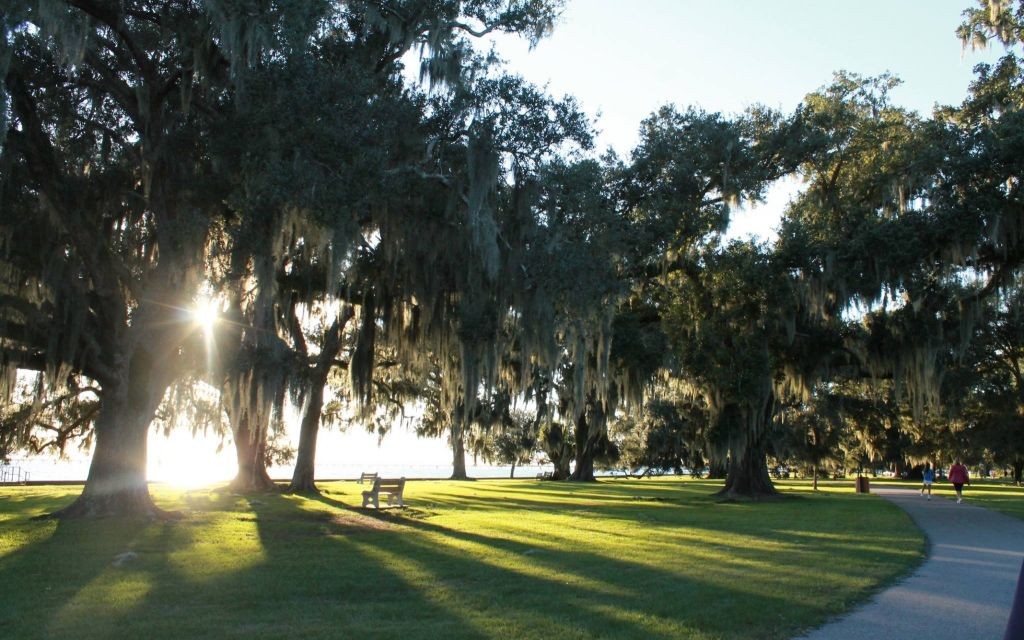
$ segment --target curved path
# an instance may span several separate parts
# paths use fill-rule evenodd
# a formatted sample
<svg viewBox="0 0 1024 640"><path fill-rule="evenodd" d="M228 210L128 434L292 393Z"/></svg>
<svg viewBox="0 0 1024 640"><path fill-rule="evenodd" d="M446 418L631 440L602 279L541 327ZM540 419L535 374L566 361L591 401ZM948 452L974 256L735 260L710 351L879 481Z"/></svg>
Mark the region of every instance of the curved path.
<svg viewBox="0 0 1024 640"><path fill-rule="evenodd" d="M802 640L830 640L926 638L932 640L1003 639L1024 554L1024 521L970 504L970 490L968 486L963 504L937 496L928 501L913 489L878 488L871 491L903 508L928 537L929 547L927 560L908 578L878 594L866 605L804 636Z"/></svg>

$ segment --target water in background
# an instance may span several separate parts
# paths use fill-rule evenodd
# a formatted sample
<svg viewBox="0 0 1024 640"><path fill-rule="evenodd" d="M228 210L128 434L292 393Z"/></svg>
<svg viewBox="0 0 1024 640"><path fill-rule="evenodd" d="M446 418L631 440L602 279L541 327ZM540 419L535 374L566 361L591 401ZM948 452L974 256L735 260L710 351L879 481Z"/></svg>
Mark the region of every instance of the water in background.
<svg viewBox="0 0 1024 640"><path fill-rule="evenodd" d="M318 481L337 479L356 479L364 472L377 472L383 477L398 477L432 479L442 479L450 477L452 470L451 465L353 464L318 464L316 474ZM38 457L25 459L10 459L10 466L19 469L28 476L28 480L36 482L53 481L85 481L90 463L86 460L60 460ZM233 475L233 468L231 472L220 474L215 477L195 478L170 476L163 474L150 474L151 481L193 485L229 481ZM475 478L509 478L510 466L470 465L466 468L469 476ZM534 478L543 471L551 471L551 465L526 465L515 467L515 478ZM287 480L291 478L292 467L273 467L268 471L275 480Z"/></svg>
<svg viewBox="0 0 1024 640"><path fill-rule="evenodd" d="M430 478L447 479L452 473L451 454L444 440L419 438L409 431L397 430L379 442L375 435L358 430L343 432L324 430L318 438L316 476L318 480L358 478L362 472L376 472L385 477ZM148 466L150 481L170 483L185 486L202 486L230 481L237 469L233 445L208 438L194 439L188 432L166 436L156 433L150 436ZM88 474L89 452L70 452L71 458L62 460L41 456L11 459L9 464L27 473L29 481L84 481ZM470 456L467 460L468 476L478 478L509 478L509 466L475 464ZM538 473L552 470L552 465L535 465L516 466L515 478L535 478ZM271 477L282 480L291 479L292 466L270 468Z"/></svg>

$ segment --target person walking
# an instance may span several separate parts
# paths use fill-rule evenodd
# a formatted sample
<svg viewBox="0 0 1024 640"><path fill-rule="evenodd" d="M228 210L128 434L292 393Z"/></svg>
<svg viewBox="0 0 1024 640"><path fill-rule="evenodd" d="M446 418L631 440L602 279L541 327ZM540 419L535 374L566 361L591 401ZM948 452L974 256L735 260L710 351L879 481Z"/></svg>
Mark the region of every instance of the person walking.
<svg viewBox="0 0 1024 640"><path fill-rule="evenodd" d="M928 462L926 464L923 473L923 484L921 490L921 495L924 495L927 490L927 499L931 500L932 485L935 478L935 471Z"/></svg>
<svg viewBox="0 0 1024 640"><path fill-rule="evenodd" d="M968 471L958 457L955 462L951 467L949 471L948 478L953 485L956 492L958 504L962 502L962 489L964 484L970 484Z"/></svg>

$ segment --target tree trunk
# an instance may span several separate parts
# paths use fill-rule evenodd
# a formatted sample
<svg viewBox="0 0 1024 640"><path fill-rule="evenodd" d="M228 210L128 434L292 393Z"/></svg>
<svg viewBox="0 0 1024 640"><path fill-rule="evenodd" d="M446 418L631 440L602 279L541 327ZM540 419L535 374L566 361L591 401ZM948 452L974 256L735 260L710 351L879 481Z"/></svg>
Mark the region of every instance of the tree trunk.
<svg viewBox="0 0 1024 640"><path fill-rule="evenodd" d="M101 391L101 406L95 427L95 447L83 492L71 505L54 513L54 517L63 518L119 516L161 518L172 515L157 508L149 495L147 480L147 452L149 428L170 381L166 371L158 371L155 367L170 366L162 362L153 363L154 359L144 351L137 351L124 372L119 383L108 383Z"/></svg>
<svg viewBox="0 0 1024 640"><path fill-rule="evenodd" d="M573 481L595 481L594 470L594 447L596 440L596 430L587 419L587 412L583 411L576 422L576 465L569 479Z"/></svg>
<svg viewBox="0 0 1024 640"><path fill-rule="evenodd" d="M570 475L570 466L572 455L572 448L566 438L562 426L556 423L551 425L542 440L543 448L554 468L551 476L551 480L567 480Z"/></svg>
<svg viewBox="0 0 1024 640"><path fill-rule="evenodd" d="M346 304L323 336L321 350L310 373L310 392L302 418L296 463L291 482L287 490L290 493L320 493L315 484L315 463L317 440L324 401L324 389L335 359L341 350L343 329L354 314L353 306ZM298 350L303 358L307 356L306 344L301 332L301 326L298 318L293 315L295 340L298 345Z"/></svg>
<svg viewBox="0 0 1024 640"><path fill-rule="evenodd" d="M735 455L730 458L729 469L724 488L717 495L725 499L755 499L778 496L778 492L774 487L768 471L766 450L763 443L747 445L746 450L739 455Z"/></svg>
<svg viewBox="0 0 1024 640"><path fill-rule="evenodd" d="M246 413L231 420L234 434L236 457L238 468L236 476L229 485L232 490L245 493L276 491L277 487L271 479L266 468L266 435L268 430L265 425L252 425L250 416Z"/></svg>
<svg viewBox="0 0 1024 640"><path fill-rule="evenodd" d="M455 480L468 480L463 435L463 427L460 421L457 419L452 422L451 431L451 443L453 454L453 472L450 479Z"/></svg>
<svg viewBox="0 0 1024 640"><path fill-rule="evenodd" d="M514 474L516 465L516 461L513 460L512 462L510 474L510 479L514 479Z"/></svg>
<svg viewBox="0 0 1024 640"><path fill-rule="evenodd" d="M728 460L713 459L709 460L708 467L709 471L707 475L707 479L726 479L728 472Z"/></svg>
<svg viewBox="0 0 1024 640"><path fill-rule="evenodd" d="M816 464L813 469L813 490L816 491L818 490L818 469Z"/></svg>
<svg viewBox="0 0 1024 640"><path fill-rule="evenodd" d="M565 455L556 460L552 460L554 467L551 479L554 480L567 480L570 476L570 465L571 461L569 456Z"/></svg>
<svg viewBox="0 0 1024 640"><path fill-rule="evenodd" d="M292 479L287 491L291 493L320 493L315 484L315 459L318 434L322 412L324 395L324 386L326 382L326 374L321 381L316 375L311 381L311 387L300 427L300 434L295 467Z"/></svg>
<svg viewBox="0 0 1024 640"><path fill-rule="evenodd" d="M1016 459L1012 464L1012 468L1013 480L1015 484L1020 485L1022 482L1022 476L1024 476L1024 460L1020 459Z"/></svg>

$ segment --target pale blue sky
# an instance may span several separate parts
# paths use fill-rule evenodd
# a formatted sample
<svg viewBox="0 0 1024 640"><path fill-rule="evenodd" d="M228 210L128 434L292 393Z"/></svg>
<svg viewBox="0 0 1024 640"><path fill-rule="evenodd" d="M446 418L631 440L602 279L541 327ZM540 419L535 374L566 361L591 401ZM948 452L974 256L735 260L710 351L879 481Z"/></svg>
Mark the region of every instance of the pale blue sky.
<svg viewBox="0 0 1024 640"><path fill-rule="evenodd" d="M976 62L994 60L1000 51L964 52L954 33L969 0L636 0L628 3L615 0L570 0L555 33L531 51L522 40L498 38L498 53L508 60L509 67L535 83L547 84L552 94L574 94L588 113L600 113L601 147L610 145L624 155L635 145L639 121L662 104L697 105L709 111L736 113L755 103L791 111L807 93L827 84L837 69L869 75L890 71L905 81L893 96L899 104L928 114L935 103L959 103L963 98Z"/></svg>

